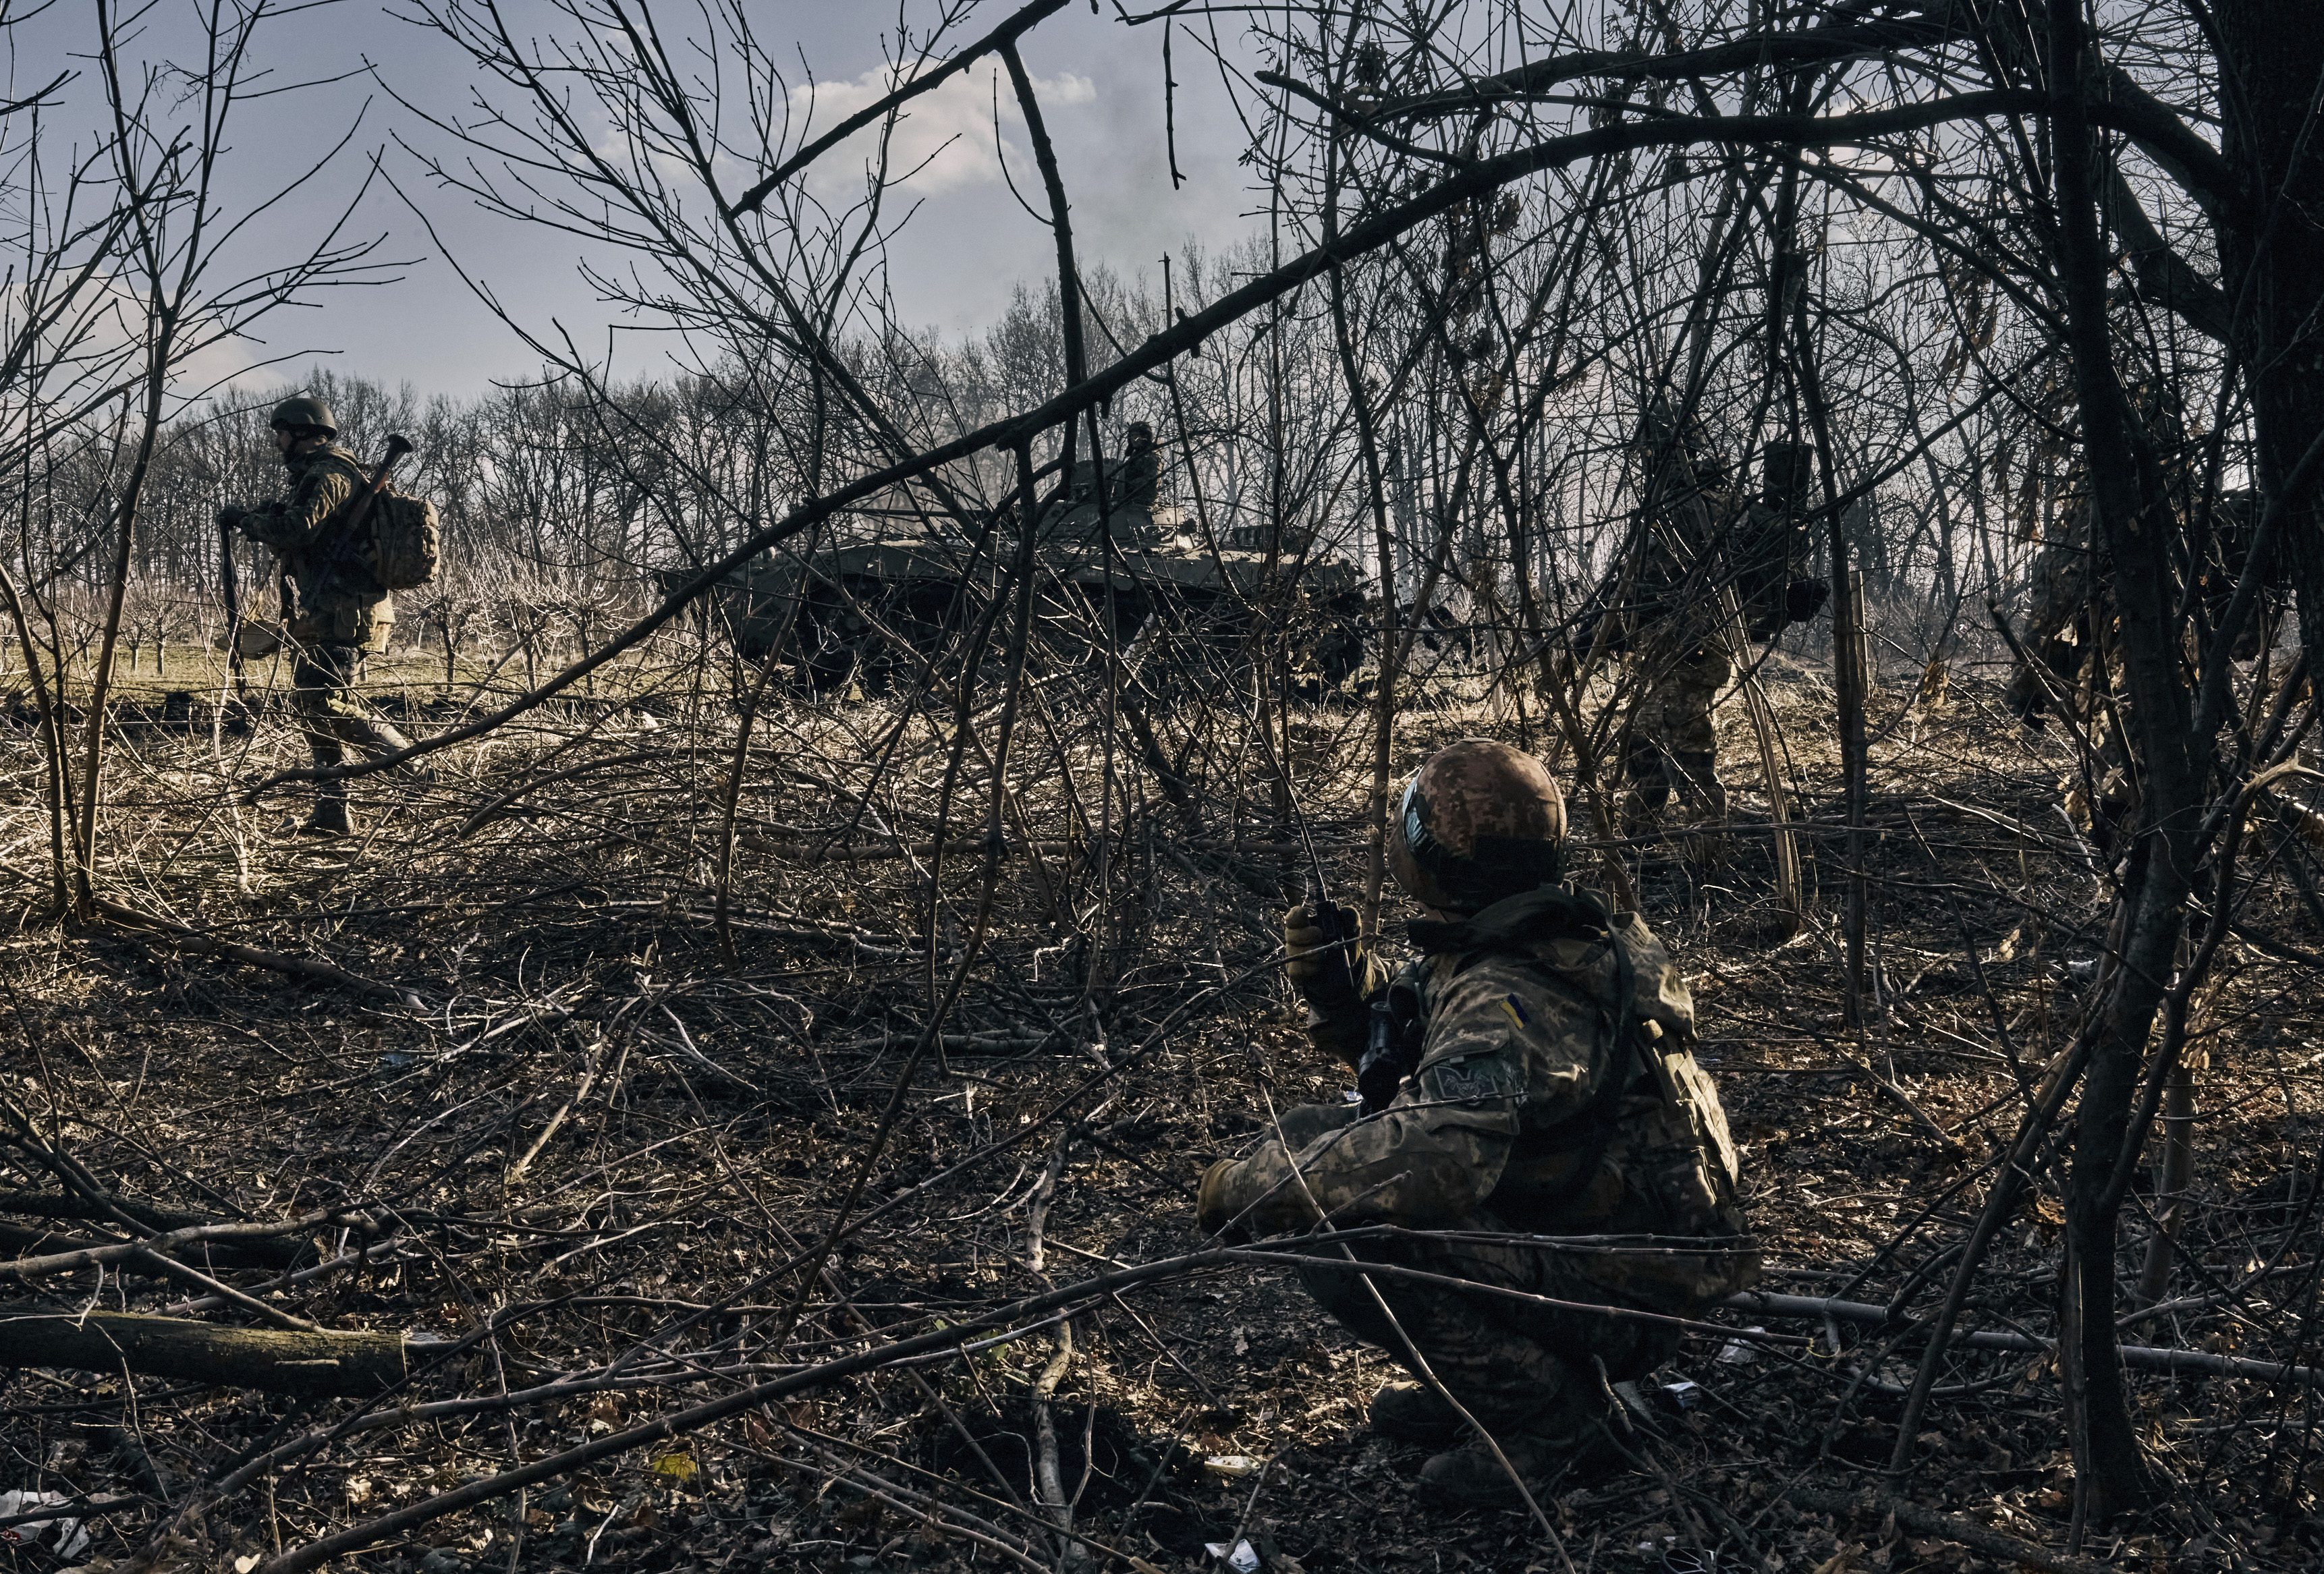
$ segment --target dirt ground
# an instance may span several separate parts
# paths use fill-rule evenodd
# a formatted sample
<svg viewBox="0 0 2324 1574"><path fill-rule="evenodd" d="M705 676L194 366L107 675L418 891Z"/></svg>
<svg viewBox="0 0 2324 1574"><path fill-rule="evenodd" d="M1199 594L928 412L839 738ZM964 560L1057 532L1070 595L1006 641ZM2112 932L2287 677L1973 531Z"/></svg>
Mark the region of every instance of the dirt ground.
<svg viewBox="0 0 2324 1574"><path fill-rule="evenodd" d="M1274 815L1266 752L1245 723L1160 715L1160 744L1202 791L1183 809L1148 783L1133 814L1102 793L1104 750L1037 693L1026 708L991 934L816 1284L799 1273L836 1220L914 1042L974 929L988 769L890 702L770 700L739 787L727 957L715 923L733 708L696 674L615 706L576 701L409 775L357 785L365 835L343 846L280 835L302 788L239 791L299 754L279 713L241 732L133 728L115 767L103 881L129 907L284 958L328 961L376 990L245 963L124 924L46 920L40 753L21 728L4 745L8 852L23 899L0 962L12 1021L8 1078L34 1134L0 1149L0 1186L54 1192L33 1147L53 1144L119 1192L224 1220L364 1208L379 1233L315 1229L309 1260L360 1258L287 1284L276 1270L217 1265L213 1275L321 1326L461 1341L378 1404L56 1368L18 1368L0 1385L1 1487L106 1501L79 1545L28 1532L14 1566L254 1568L331 1533L810 1366L958 1325L1093 1275L1204 1250L1192 1226L1194 1177L1259 1131L1264 1107L1338 1099L1349 1077L1309 1051L1268 960L1311 839L1335 890L1360 890L1370 743L1361 710L1300 709L1286 722L1295 835ZM1955 1346L1898 1478L1886 1474L1921 1339L2034 1082L2066 1039L2105 945L2105 879L2063 812L2074 754L2002 714L1993 672L1958 663L1941 702L1895 672L1877 694L1867 853L1873 1025L1843 1026L1838 931L1848 872L1829 686L1817 670L1778 660L1766 670L1812 880L1808 926L1784 940L1768 805L1744 707L1721 713L1735 824L1720 844L1676 831L1616 850L1694 986L1702 1044L1740 1145L1770 1292L1894 1309L1890 1322L1719 1312L1766 1342L1702 1334L1630 1395L1630 1467L1545 1503L1555 1541L1524 1513L1443 1512L1414 1492L1425 1450L1370 1435L1364 1404L1394 1368L1321 1314L1279 1266L1218 1264L1083 1302L1069 1329L1029 1313L1006 1340L816 1384L394 1533L339 1563L369 1569L1053 1567L1056 1539L1036 1502L1043 1409L1090 1568L1216 1570L1239 1544L1284 1574L1452 1569L1890 1570L2068 1566L2074 1479L2047 1351ZM2259 870L2223 987L2206 999L2190 1196L2166 1302L2125 1329L2126 1342L2268 1362L2315 1358L2319 1086L2310 854L2285 841ZM2138 1370L2129 1379L2144 1443L2177 1485L2152 1515L2082 1529L2078 1556L2118 1569L2310 1569L2320 1552L2316 1385L2245 1376ZM2061 1216L2054 1151L1977 1278L1961 1328L2041 1342L2053 1325ZM130 1266L20 1283L8 1309L190 1310L202 1296ZM1538 724L1448 685L1402 717L1394 769L1477 732L1541 744ZM0 1201L23 1256L86 1227L30 1220ZM2146 1256L2150 1187L2126 1217L2125 1282ZM245 1481L249 1459L329 1433Z"/></svg>

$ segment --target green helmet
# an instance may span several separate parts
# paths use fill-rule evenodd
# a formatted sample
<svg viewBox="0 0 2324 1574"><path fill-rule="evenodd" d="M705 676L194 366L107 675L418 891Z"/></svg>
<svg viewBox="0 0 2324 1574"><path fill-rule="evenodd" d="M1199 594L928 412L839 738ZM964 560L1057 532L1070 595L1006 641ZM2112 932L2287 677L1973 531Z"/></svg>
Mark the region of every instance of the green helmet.
<svg viewBox="0 0 2324 1574"><path fill-rule="evenodd" d="M275 408L270 420L271 428L316 428L335 435L338 425L329 407L318 399L301 395L286 400Z"/></svg>

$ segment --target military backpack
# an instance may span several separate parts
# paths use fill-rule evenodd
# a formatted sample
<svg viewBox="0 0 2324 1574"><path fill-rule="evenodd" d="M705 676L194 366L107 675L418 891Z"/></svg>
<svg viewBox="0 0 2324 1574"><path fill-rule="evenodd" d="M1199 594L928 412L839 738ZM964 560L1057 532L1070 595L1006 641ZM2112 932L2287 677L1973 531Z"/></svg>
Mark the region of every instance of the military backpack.
<svg viewBox="0 0 2324 1574"><path fill-rule="evenodd" d="M1517 1095L1523 1125L1520 1149L1572 1154L1575 1182L1585 1185L1614 1144L1638 1181L1664 1203L1674 1233L1734 1234L1743 1229L1737 1196L1738 1163L1714 1085L1690 1053L1693 1026L1691 994L1664 945L1635 914L1612 914L1586 894L1548 886L1455 924L1414 921L1410 935L1427 952L1452 960L1452 971L1434 984L1416 1075L1425 1098L1455 1100ZM1536 1128L1535 1110L1567 1107L1559 1086L1508 1086L1602 1056L1609 1060L1594 1097L1552 1127Z"/></svg>
<svg viewBox="0 0 2324 1574"><path fill-rule="evenodd" d="M419 588L431 582L438 569L441 548L439 519L435 504L428 499L403 492L391 486L383 490L374 500L365 524L368 539L362 549L364 563L383 588L392 591Z"/></svg>

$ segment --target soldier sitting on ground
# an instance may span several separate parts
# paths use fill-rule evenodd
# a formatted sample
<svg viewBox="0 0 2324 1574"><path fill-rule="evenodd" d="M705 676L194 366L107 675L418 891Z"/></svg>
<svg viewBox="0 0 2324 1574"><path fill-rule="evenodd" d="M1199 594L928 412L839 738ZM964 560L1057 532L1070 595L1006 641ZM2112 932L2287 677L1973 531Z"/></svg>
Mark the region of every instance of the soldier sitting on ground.
<svg viewBox="0 0 2324 1574"><path fill-rule="evenodd" d="M1394 822L1390 859L1397 882L1429 915L1408 926L1419 954L1384 983L1368 954L1342 961L1331 937L1352 934L1352 913L1295 908L1285 918L1290 976L1307 1003L1310 1041L1356 1068L1364 1105L1305 1106L1284 1114L1278 1133L1240 1159L1221 1159L1203 1175L1197 1217L1206 1232L1318 1233L1305 1285L1334 1319L1404 1365L1417 1381L1385 1387L1370 1404L1374 1430L1446 1448L1423 1468L1423 1493L1448 1506L1517 1503L1517 1487L1483 1438L1464 1434L1473 1420L1535 1491L1610 1453L1611 1384L1646 1374L1674 1352L1678 1330L1664 1318L1691 1316L1756 1280L1760 1258L1743 1235L1735 1155L1715 1089L1691 1055L1692 998L1664 945L1635 914L1609 914L1591 895L1559 882L1566 827L1563 797L1540 761L1504 744L1469 739L1435 754L1409 781ZM1380 1224L1428 1232L1328 1245L1331 1229ZM1360 1275L1333 1263L1381 1263L1439 1277Z"/></svg>
<svg viewBox="0 0 2324 1574"><path fill-rule="evenodd" d="M364 658L385 649L394 620L392 600L356 550L340 538L348 511L369 483L352 454L336 444L337 419L322 400L302 396L285 400L272 411L271 428L290 474L290 489L281 500L249 508L221 508L218 521L275 550L281 576L295 592L295 603L286 594L287 640L293 649L295 704L315 766L326 769L344 764L346 743L378 754L402 750L410 743L396 728L372 713L359 697ZM302 835L345 836L352 831L344 781L319 782L311 815L300 829Z"/></svg>

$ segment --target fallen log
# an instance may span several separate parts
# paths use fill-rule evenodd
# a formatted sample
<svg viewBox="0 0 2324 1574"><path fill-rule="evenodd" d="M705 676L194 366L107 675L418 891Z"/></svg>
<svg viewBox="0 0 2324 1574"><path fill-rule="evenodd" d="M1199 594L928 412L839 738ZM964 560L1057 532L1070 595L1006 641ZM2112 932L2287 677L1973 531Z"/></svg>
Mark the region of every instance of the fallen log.
<svg viewBox="0 0 2324 1574"><path fill-rule="evenodd" d="M75 1313L41 1312L0 1313L0 1367L61 1367L107 1373L129 1372L219 1385L318 1395L369 1397L401 1381L409 1370L408 1342L401 1334L244 1329L150 1315L105 1312Z"/></svg>
<svg viewBox="0 0 2324 1574"><path fill-rule="evenodd" d="M124 1216L159 1232L194 1229L227 1221L166 1208L127 1195L109 1194L102 1201L68 1194L20 1191L0 1191L0 1213L39 1219L69 1220L110 1224L115 1221L105 1204ZM244 1238L216 1247L217 1266L235 1266L246 1263L283 1269L299 1266L315 1256L311 1243L303 1239L260 1237ZM21 1228L0 1223L0 1240L19 1253L34 1248L20 1244L17 1238L28 1233Z"/></svg>
<svg viewBox="0 0 2324 1574"><path fill-rule="evenodd" d="M120 1243L77 1236L53 1228L42 1229L0 1220L0 1254L12 1254L20 1259L42 1253L78 1253L99 1250ZM279 1266L279 1254L262 1256L239 1249L235 1244L224 1243L190 1254L193 1266L217 1271L273 1270ZM146 1272L131 1262L130 1272Z"/></svg>
<svg viewBox="0 0 2324 1574"><path fill-rule="evenodd" d="M251 1240L297 1237L318 1228L352 1227L376 1234L376 1224L368 1215L326 1209L285 1221L244 1221L199 1225L126 1242L88 1244L71 1249L0 1262L0 1277L24 1279L145 1257L151 1255L170 1256L189 1247L207 1253L220 1244L236 1245Z"/></svg>
<svg viewBox="0 0 2324 1574"><path fill-rule="evenodd" d="M326 962L264 951L198 932L100 897L93 902L97 913L133 933L135 939L282 973L319 980L413 1010L424 1009L425 1003L410 990L374 981Z"/></svg>

